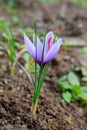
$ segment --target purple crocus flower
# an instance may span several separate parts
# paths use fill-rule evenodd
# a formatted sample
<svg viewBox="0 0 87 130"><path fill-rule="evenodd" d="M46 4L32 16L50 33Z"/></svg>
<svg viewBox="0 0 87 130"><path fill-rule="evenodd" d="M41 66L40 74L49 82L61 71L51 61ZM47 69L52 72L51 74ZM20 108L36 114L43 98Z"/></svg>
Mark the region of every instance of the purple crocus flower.
<svg viewBox="0 0 87 130"><path fill-rule="evenodd" d="M24 41L26 45L27 50L29 53L35 60L38 64L42 63L44 65L49 62L55 57L59 50L62 43L62 39L60 37L60 40L59 38L57 42L53 43L54 39L54 35L52 31L51 31L47 33L45 40L44 52L43 56L43 60L42 61L43 46L43 45L38 37L37 38L37 44L35 48L35 46L29 38L24 34Z"/></svg>

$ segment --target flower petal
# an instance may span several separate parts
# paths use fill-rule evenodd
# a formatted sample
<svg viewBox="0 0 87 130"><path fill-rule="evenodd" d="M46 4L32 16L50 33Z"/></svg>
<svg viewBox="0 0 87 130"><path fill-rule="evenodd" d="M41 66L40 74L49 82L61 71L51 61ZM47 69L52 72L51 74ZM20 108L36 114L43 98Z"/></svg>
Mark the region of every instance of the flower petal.
<svg viewBox="0 0 87 130"><path fill-rule="evenodd" d="M54 35L52 31L51 31L47 33L45 43L45 53L47 53L51 47L53 43L54 37Z"/></svg>
<svg viewBox="0 0 87 130"><path fill-rule="evenodd" d="M55 43L54 43L52 47L50 49L47 54L44 58L44 63L50 62L55 56L58 52L62 43L62 39L60 39Z"/></svg>
<svg viewBox="0 0 87 130"><path fill-rule="evenodd" d="M31 56L35 59L35 47L29 38L24 34L24 41L26 45L27 50Z"/></svg>
<svg viewBox="0 0 87 130"><path fill-rule="evenodd" d="M42 56L43 46L39 38L37 36L37 47L36 48L37 52L36 50L37 54L37 61L39 64L42 60Z"/></svg>

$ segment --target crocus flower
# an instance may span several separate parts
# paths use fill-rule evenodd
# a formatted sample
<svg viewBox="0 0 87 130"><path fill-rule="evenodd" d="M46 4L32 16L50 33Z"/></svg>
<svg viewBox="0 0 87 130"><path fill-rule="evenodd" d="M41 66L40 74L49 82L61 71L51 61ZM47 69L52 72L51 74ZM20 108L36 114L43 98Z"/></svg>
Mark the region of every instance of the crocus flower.
<svg viewBox="0 0 87 130"><path fill-rule="evenodd" d="M29 53L35 60L38 64L42 63L44 65L49 62L55 57L59 50L62 43L62 39L60 37L60 40L59 38L57 42L53 43L54 39L54 35L52 31L48 32L45 39L44 54L43 53L43 45L38 37L37 38L37 42L36 47L29 38L24 34L24 41L26 45L27 50ZM42 53L43 55L43 61L42 58Z"/></svg>

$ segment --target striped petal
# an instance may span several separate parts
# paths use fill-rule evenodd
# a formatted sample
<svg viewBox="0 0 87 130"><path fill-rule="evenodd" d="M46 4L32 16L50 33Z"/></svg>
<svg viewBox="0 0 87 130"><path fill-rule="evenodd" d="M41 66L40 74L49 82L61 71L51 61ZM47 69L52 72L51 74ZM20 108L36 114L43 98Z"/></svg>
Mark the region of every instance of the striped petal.
<svg viewBox="0 0 87 130"><path fill-rule="evenodd" d="M47 32L45 43L45 53L47 53L52 46L54 38L54 35L52 31L51 30L48 34Z"/></svg>
<svg viewBox="0 0 87 130"><path fill-rule="evenodd" d="M43 46L39 38L37 36L37 44L36 49L37 57L37 61L39 64L42 60L42 56Z"/></svg>
<svg viewBox="0 0 87 130"><path fill-rule="evenodd" d="M44 63L50 62L55 56L58 52L62 43L62 39L60 39L55 43L54 43L52 47L50 49L47 54L44 58Z"/></svg>
<svg viewBox="0 0 87 130"><path fill-rule="evenodd" d="M24 40L27 50L31 56L35 59L35 47L29 38L24 34Z"/></svg>

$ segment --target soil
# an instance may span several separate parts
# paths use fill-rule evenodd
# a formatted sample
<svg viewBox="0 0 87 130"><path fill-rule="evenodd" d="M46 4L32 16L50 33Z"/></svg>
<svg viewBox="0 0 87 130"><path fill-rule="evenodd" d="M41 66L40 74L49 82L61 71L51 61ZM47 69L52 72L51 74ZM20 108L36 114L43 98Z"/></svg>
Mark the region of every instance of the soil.
<svg viewBox="0 0 87 130"><path fill-rule="evenodd" d="M59 78L65 74L67 74L71 71L73 71L71 65L82 67L82 61L87 62L87 55L83 56L80 52L81 52L82 47L87 46L87 9L85 8L74 5L69 1L66 1L54 3L43 4L37 0L32 0L28 1L18 0L17 3L18 7L18 11L15 15L19 17L21 21L20 25L13 24L13 29L15 33L15 38L17 42L23 43L23 38L20 33L19 34L18 28L23 27L30 27L32 33L33 31L33 21L36 17L38 26L38 31L40 35L44 32L42 31L52 30L57 32L59 37L61 37L65 40L69 41L72 40L79 41L80 45L79 46L71 47L73 46L68 47L66 55L62 54L58 54L55 59L51 62L51 65L48 71L47 75L43 84L43 86L39 100L36 116L33 116L31 112L31 108L33 96L33 86L29 81L27 76L21 68L17 65L16 66L16 75L12 76L10 74L10 69L9 60L8 56L6 52L2 50L0 50L0 130L87 130L87 104L82 104L79 102L75 102L67 104L62 101L62 94L60 89L57 84L54 83L54 80ZM13 14L4 8L0 8L0 17L4 16L5 20L9 21L13 15ZM7 69L6 70L2 70L2 66L3 64L7 65ZM24 62L21 57L20 61L24 64ZM81 77L81 73L78 73L78 76ZM81 84L83 84L87 85L86 83L81 82ZM60 21L59 23L56 21ZM60 31L55 31L58 30Z"/></svg>

